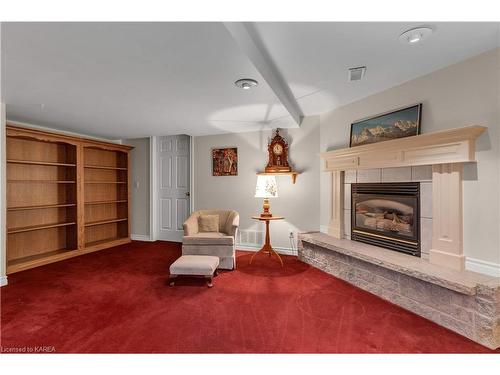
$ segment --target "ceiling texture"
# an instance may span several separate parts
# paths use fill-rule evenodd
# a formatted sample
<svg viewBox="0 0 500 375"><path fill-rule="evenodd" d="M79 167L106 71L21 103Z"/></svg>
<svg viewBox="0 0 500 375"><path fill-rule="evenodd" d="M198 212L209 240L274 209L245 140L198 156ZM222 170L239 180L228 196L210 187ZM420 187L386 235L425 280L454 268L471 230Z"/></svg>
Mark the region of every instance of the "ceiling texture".
<svg viewBox="0 0 500 375"><path fill-rule="evenodd" d="M201 135L249 131L279 127L297 127L304 116L317 115L389 88L499 46L499 23L282 23L233 23L167 22L163 23L2 23L2 79L8 119L12 120L113 139L178 134ZM399 35L407 29L423 25L430 25L435 31L428 39L414 45L399 42ZM366 75L360 82L348 82L347 73L349 67L367 66ZM240 78L255 78L260 84L251 90L238 89L233 83Z"/></svg>

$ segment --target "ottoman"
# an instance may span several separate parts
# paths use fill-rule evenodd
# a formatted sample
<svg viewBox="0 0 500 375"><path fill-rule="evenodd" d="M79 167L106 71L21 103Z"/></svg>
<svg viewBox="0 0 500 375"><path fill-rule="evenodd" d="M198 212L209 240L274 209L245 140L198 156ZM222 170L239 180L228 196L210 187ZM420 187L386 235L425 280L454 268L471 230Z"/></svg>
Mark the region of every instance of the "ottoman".
<svg viewBox="0 0 500 375"><path fill-rule="evenodd" d="M219 265L219 257L214 256L196 255L183 255L174 262L170 267L170 286L174 286L176 277L181 275L196 276L204 276L210 289L213 285L213 276L217 274L217 269Z"/></svg>

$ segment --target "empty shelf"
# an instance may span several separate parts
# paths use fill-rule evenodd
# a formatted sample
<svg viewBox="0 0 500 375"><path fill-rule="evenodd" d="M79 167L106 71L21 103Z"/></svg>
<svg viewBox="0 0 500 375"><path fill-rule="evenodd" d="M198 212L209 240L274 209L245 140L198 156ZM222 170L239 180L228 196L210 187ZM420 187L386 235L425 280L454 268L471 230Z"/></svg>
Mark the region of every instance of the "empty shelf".
<svg viewBox="0 0 500 375"><path fill-rule="evenodd" d="M39 260L57 256L62 254L66 254L69 252L76 251L76 249L71 249L61 248L63 249L59 249L50 251L21 258L13 259L8 261L8 267L10 267Z"/></svg>
<svg viewBox="0 0 500 375"><path fill-rule="evenodd" d="M73 203L69 203L67 204L59 204L39 205L26 206L10 207L6 209L9 211L28 210L41 209L54 208L73 207L77 205Z"/></svg>
<svg viewBox="0 0 500 375"><path fill-rule="evenodd" d="M62 223L41 224L37 225L22 227L8 228L7 231L8 234L11 234L25 232L37 230L52 228L66 226L73 225L77 224L74 222L64 222Z"/></svg>
<svg viewBox="0 0 500 375"><path fill-rule="evenodd" d="M126 171L128 169L125 167L121 167L105 166L89 165L85 165L84 168L94 169L98 169L115 170L122 170Z"/></svg>
<svg viewBox="0 0 500 375"><path fill-rule="evenodd" d="M128 201L126 200L112 200L108 201L93 201L85 202L85 205L93 205L108 204L121 203L125 203Z"/></svg>
<svg viewBox="0 0 500 375"><path fill-rule="evenodd" d="M107 224L112 223L124 221L126 221L129 219L125 218L115 218L117 219L112 219L104 220L89 222L85 223L85 227L99 225Z"/></svg>
<svg viewBox="0 0 500 375"><path fill-rule="evenodd" d="M77 165L73 163L67 163L51 162L37 161L19 160L7 159L8 164L9 163L20 164L39 165L58 166L69 166L73 167Z"/></svg>
<svg viewBox="0 0 500 375"><path fill-rule="evenodd" d="M86 181L85 184L127 184L127 182L117 181Z"/></svg>
<svg viewBox="0 0 500 375"><path fill-rule="evenodd" d="M9 180L6 182L13 183L46 183L65 184L72 184L76 183L76 181L68 180Z"/></svg>
<svg viewBox="0 0 500 375"><path fill-rule="evenodd" d="M104 244L110 242L127 239L129 237L112 237L114 238L109 238L101 240L89 242L86 242L85 245L86 248L94 246L101 244Z"/></svg>

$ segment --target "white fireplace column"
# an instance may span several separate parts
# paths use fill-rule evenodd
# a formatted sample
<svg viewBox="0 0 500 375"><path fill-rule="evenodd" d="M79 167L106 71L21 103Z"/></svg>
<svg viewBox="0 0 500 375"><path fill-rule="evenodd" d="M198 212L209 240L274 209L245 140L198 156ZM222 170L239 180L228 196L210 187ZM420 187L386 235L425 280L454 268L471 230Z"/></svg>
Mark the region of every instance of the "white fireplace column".
<svg viewBox="0 0 500 375"><path fill-rule="evenodd" d="M458 270L464 270L465 266L465 258L463 254L463 181L462 177L463 171L463 164L459 163L450 163L446 164L439 164L433 165L432 188L433 186L433 229L432 246L429 256L430 263L448 267Z"/></svg>
<svg viewBox="0 0 500 375"><path fill-rule="evenodd" d="M331 218L330 223L328 229L328 234L336 238L341 239L344 237L344 171L340 170L336 170L331 172L332 176L332 182L331 180L332 188L332 205Z"/></svg>

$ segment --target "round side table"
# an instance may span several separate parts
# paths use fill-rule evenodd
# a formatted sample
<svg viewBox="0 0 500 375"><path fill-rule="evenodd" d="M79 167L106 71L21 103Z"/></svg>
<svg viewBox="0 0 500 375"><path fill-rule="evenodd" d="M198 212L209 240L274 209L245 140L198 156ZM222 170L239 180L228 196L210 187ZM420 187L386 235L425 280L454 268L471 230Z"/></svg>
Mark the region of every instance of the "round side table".
<svg viewBox="0 0 500 375"><path fill-rule="evenodd" d="M268 217L258 216L252 216L252 219L261 221L265 221L266 227L265 243L261 249L252 255L250 262L250 265L257 254L262 252L266 253L271 257L272 253L276 255L280 262L283 268L283 262L280 256L272 247L270 242L269 225L270 221L281 220L285 218L281 216L272 216Z"/></svg>

